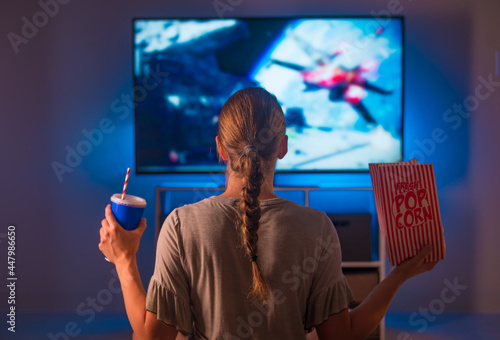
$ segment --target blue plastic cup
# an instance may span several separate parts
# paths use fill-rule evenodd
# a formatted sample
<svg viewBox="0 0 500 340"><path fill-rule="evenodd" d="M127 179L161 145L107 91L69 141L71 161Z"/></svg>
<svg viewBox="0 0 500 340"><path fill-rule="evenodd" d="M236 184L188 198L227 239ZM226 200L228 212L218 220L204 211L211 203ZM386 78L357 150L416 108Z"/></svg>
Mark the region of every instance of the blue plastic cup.
<svg viewBox="0 0 500 340"><path fill-rule="evenodd" d="M116 219L123 228L127 230L131 230L136 229L143 215L144 208L146 207L146 200L142 198L135 196L126 194L123 200L121 198L121 194L114 194L111 198L111 208L114 215Z"/></svg>

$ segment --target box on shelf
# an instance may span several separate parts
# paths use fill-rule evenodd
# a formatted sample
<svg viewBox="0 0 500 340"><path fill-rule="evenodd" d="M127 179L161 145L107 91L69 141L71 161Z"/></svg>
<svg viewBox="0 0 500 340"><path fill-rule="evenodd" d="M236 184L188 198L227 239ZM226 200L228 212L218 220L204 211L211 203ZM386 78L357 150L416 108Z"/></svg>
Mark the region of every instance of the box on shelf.
<svg viewBox="0 0 500 340"><path fill-rule="evenodd" d="M371 256L371 214L352 214L348 215L327 215L332 221L338 234L342 253L342 262L359 261L372 261Z"/></svg>

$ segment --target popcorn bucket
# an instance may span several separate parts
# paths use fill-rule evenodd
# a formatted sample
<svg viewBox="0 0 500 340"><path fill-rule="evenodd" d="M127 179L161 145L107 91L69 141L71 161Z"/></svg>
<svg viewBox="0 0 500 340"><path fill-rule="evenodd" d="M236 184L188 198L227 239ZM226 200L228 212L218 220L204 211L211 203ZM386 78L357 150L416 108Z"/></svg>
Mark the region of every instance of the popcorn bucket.
<svg viewBox="0 0 500 340"><path fill-rule="evenodd" d="M419 164L415 159L407 162L391 163L375 163L369 164L377 212L381 234L385 241L385 251L391 265L396 265L411 257L417 255L420 249L428 244L432 244L432 252L426 257L425 262L437 261L445 258L445 248L444 233L442 225L437 194L433 165L429 164Z"/></svg>

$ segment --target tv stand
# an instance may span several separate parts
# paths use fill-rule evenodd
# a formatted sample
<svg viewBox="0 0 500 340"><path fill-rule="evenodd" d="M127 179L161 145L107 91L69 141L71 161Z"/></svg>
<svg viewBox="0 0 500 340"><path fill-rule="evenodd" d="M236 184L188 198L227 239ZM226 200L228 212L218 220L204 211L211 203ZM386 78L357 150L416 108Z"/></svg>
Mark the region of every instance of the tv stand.
<svg viewBox="0 0 500 340"><path fill-rule="evenodd" d="M357 301L364 299L374 286L385 277L385 265L384 242L379 233L377 217L372 187L331 187L323 185L319 187L307 186L299 187L283 186L273 187L277 195L305 206L324 211L329 215L345 215L371 214L371 224L369 228L371 232L371 255L369 259L361 261L342 261L341 266ZM155 234L157 239L163 222L168 214L175 208L191 203L197 202L207 197L218 195L225 191L226 186L218 187L212 183L195 186L191 182L188 186L177 183L172 184L168 186L158 186L155 190ZM368 339L385 339L385 320L382 320L378 328ZM311 332L308 339L312 340L317 339L315 332Z"/></svg>

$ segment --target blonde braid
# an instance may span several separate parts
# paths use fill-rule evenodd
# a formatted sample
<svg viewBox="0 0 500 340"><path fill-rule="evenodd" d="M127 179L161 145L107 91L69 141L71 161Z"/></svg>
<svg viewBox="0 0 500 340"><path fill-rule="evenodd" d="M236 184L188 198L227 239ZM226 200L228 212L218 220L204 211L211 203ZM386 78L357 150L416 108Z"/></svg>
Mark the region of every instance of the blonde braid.
<svg viewBox="0 0 500 340"><path fill-rule="evenodd" d="M241 220L240 229L242 237L242 242L246 250L252 264L253 278L249 298L259 300L265 303L269 296L269 288L263 277L257 261L258 239L258 231L260 224L261 210L258 198L260 194L262 184L264 180L261 170L261 158L254 146L249 145L245 150L240 160L240 164L242 172L242 182L243 184L241 192L242 198L240 202L239 208L241 212Z"/></svg>

